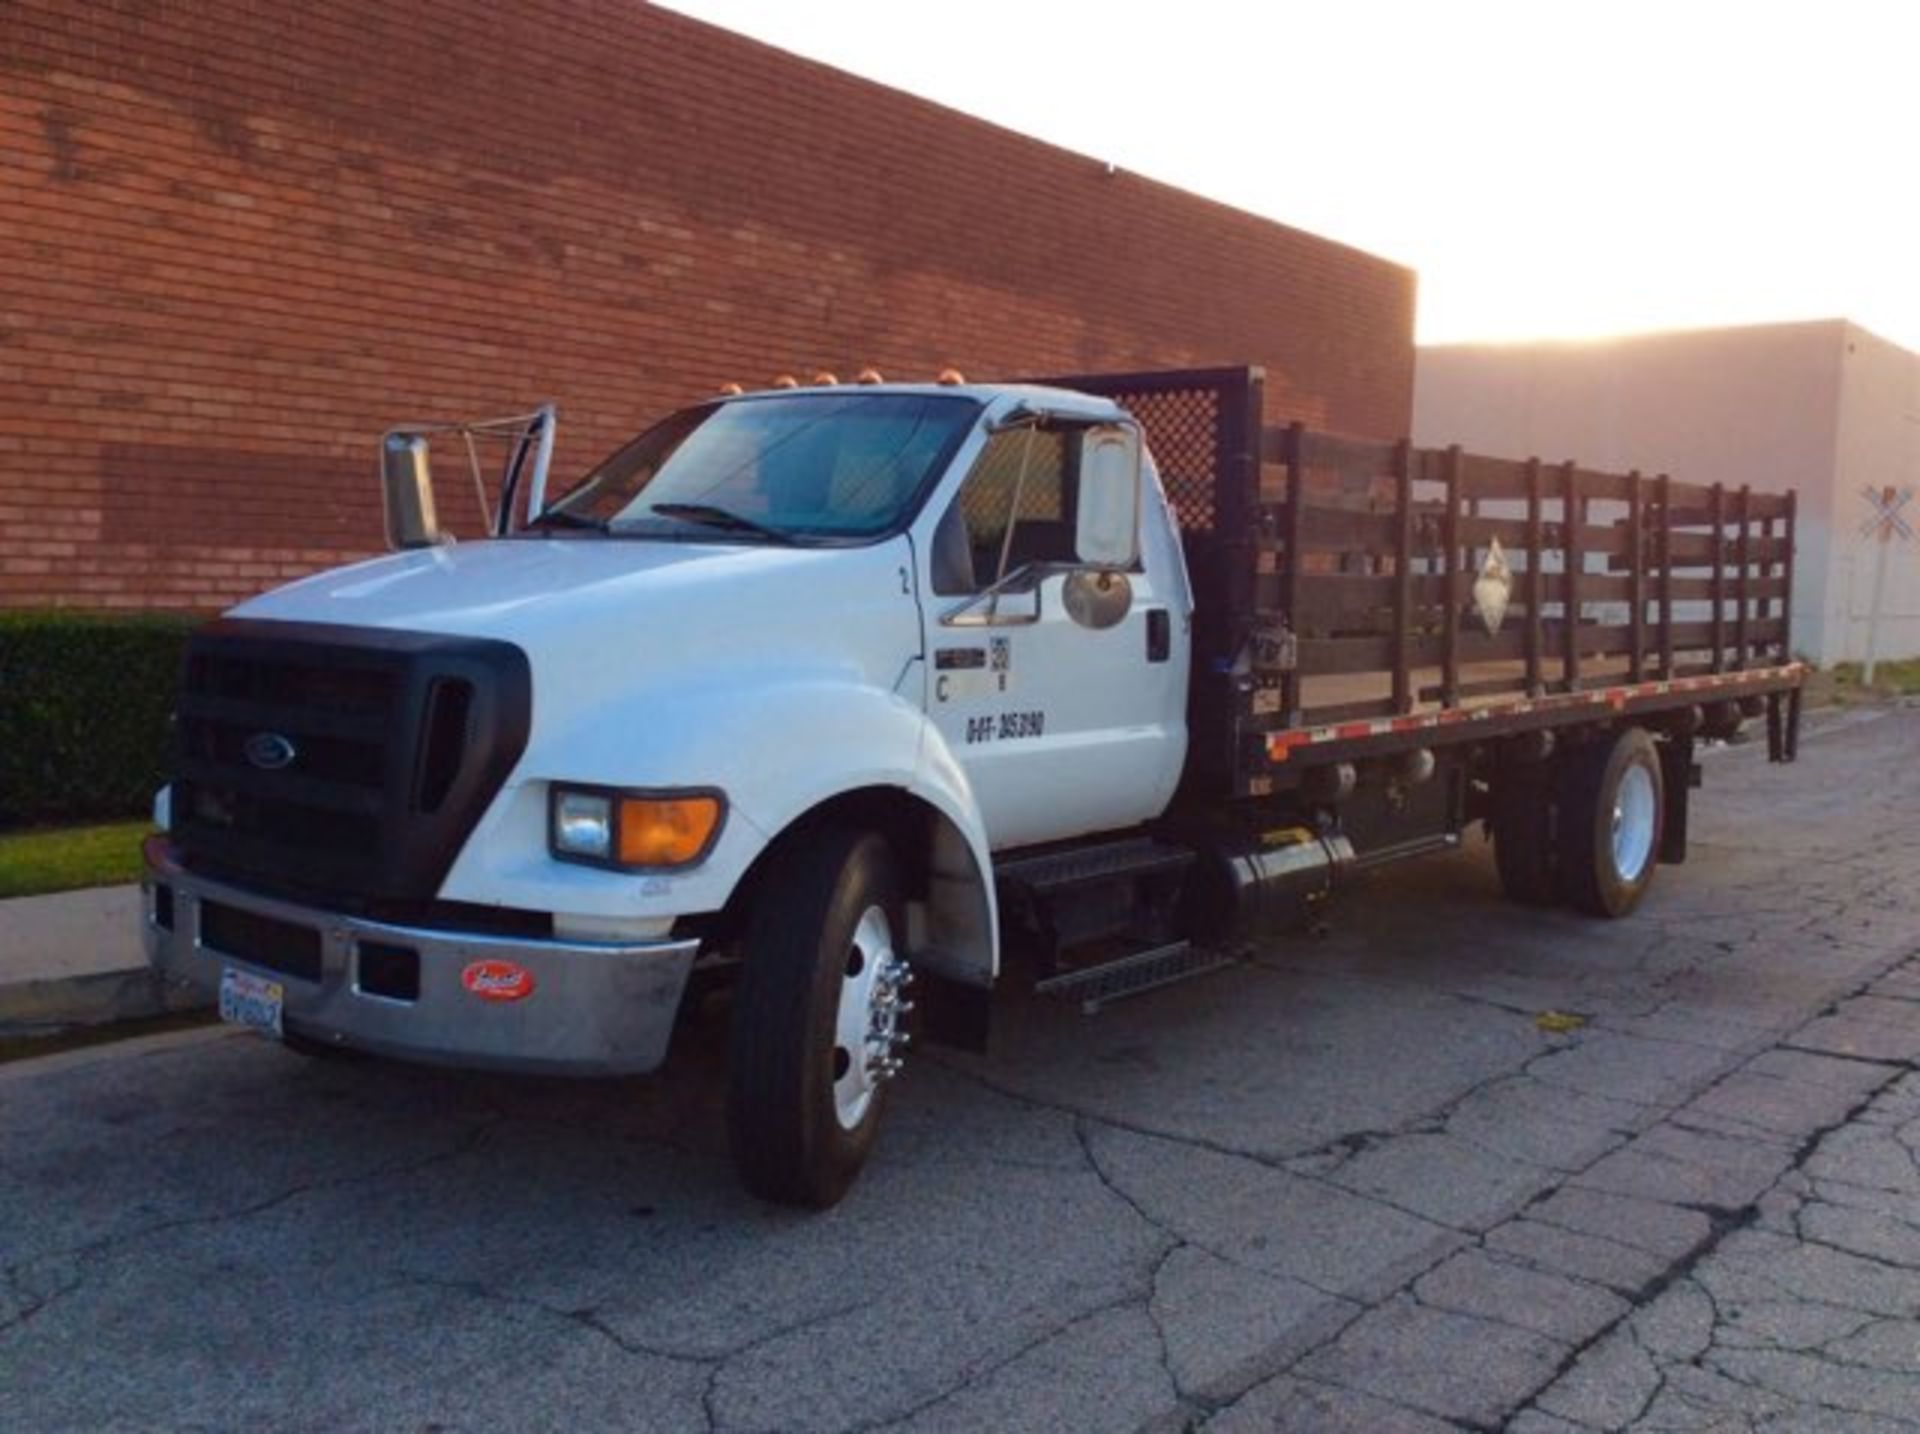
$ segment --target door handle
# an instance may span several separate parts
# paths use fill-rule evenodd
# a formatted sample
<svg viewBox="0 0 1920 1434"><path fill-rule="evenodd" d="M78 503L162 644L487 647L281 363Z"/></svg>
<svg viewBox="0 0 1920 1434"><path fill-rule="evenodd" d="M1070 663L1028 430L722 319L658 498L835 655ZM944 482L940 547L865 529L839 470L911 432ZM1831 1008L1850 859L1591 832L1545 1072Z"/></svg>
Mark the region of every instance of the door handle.
<svg viewBox="0 0 1920 1434"><path fill-rule="evenodd" d="M1164 608L1149 608L1146 612L1146 635L1147 659L1151 664L1169 661L1171 650L1171 628L1169 611Z"/></svg>

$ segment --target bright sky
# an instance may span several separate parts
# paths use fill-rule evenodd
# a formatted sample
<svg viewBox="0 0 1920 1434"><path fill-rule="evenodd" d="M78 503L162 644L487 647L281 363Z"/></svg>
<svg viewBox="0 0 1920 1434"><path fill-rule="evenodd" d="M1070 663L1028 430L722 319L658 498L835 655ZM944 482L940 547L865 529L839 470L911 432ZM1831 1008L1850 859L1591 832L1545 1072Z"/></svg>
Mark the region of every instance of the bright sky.
<svg viewBox="0 0 1920 1434"><path fill-rule="evenodd" d="M1910 0L1722 3L1718 0L1277 0L1159 0L972 0L946 5L897 0L672 0L672 8L1137 172L1397 260L1419 270L1421 341L1590 336L1650 329L1845 316L1908 348L1920 349L1920 6Z"/></svg>

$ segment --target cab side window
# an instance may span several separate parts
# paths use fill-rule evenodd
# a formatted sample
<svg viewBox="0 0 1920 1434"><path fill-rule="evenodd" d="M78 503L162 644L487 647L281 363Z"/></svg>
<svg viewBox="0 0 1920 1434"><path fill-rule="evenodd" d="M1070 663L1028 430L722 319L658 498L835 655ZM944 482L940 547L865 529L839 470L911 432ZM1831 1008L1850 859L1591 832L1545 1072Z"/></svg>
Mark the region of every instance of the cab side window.
<svg viewBox="0 0 1920 1434"><path fill-rule="evenodd" d="M944 596L980 592L997 580L1004 552L1007 574L1029 564L1074 561L1074 480L1077 474L1078 433L1025 426L995 434L989 440L937 530L933 566L933 591Z"/></svg>

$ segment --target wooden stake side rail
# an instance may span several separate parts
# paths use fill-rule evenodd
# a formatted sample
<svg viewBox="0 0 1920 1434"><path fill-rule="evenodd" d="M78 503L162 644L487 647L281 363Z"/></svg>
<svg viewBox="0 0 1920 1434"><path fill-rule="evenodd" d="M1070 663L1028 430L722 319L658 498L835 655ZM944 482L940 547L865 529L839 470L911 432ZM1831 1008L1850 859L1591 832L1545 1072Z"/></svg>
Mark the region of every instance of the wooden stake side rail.
<svg viewBox="0 0 1920 1434"><path fill-rule="evenodd" d="M1330 709L1409 715L1431 701L1447 709L1472 698L1578 693L1591 683L1670 681L1688 672L1736 672L1789 665L1793 497L1680 482L1667 476L1594 470L1320 434L1297 425L1261 431L1263 470L1257 512L1255 615L1289 629L1296 662L1282 675L1286 700L1257 705L1243 731L1312 727ZM1377 698L1323 679L1376 676ZM1503 583L1488 564L1496 542L1509 574ZM1591 659L1616 659L1603 674L1586 672ZM1437 682L1420 680L1421 668L1437 668Z"/></svg>
<svg viewBox="0 0 1920 1434"><path fill-rule="evenodd" d="M1042 379L1113 399L1137 420L1180 525L1195 599L1188 791L1209 796L1270 794L1306 766L1409 746L1492 739L1509 732L1729 701L1766 704L1771 755L1790 760L1804 670L1790 659L1795 497L1645 475L1368 440L1266 423L1266 378L1259 368L1227 367ZM1509 577L1490 582L1490 553L1497 542Z"/></svg>

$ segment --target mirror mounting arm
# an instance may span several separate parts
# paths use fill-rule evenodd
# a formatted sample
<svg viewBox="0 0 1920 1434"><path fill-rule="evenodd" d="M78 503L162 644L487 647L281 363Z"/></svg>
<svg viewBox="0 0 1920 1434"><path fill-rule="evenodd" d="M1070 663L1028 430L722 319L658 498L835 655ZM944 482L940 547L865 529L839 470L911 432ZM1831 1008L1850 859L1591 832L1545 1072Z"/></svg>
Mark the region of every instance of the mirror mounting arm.
<svg viewBox="0 0 1920 1434"><path fill-rule="evenodd" d="M533 459L533 471L528 485L523 524L530 524L543 510L557 422L557 406L550 400L522 419L509 420L524 425L510 457L495 528L495 535L505 537L511 529L513 507L530 451Z"/></svg>
<svg viewBox="0 0 1920 1434"><path fill-rule="evenodd" d="M1046 577L1058 572L1072 570L1072 564L1028 563L1006 574L985 588L963 599L941 614L940 621L944 626L1009 626L1034 624L1040 620L1040 585ZM1031 590L1035 604L1031 612L1003 614L998 611L998 600L1017 590Z"/></svg>

